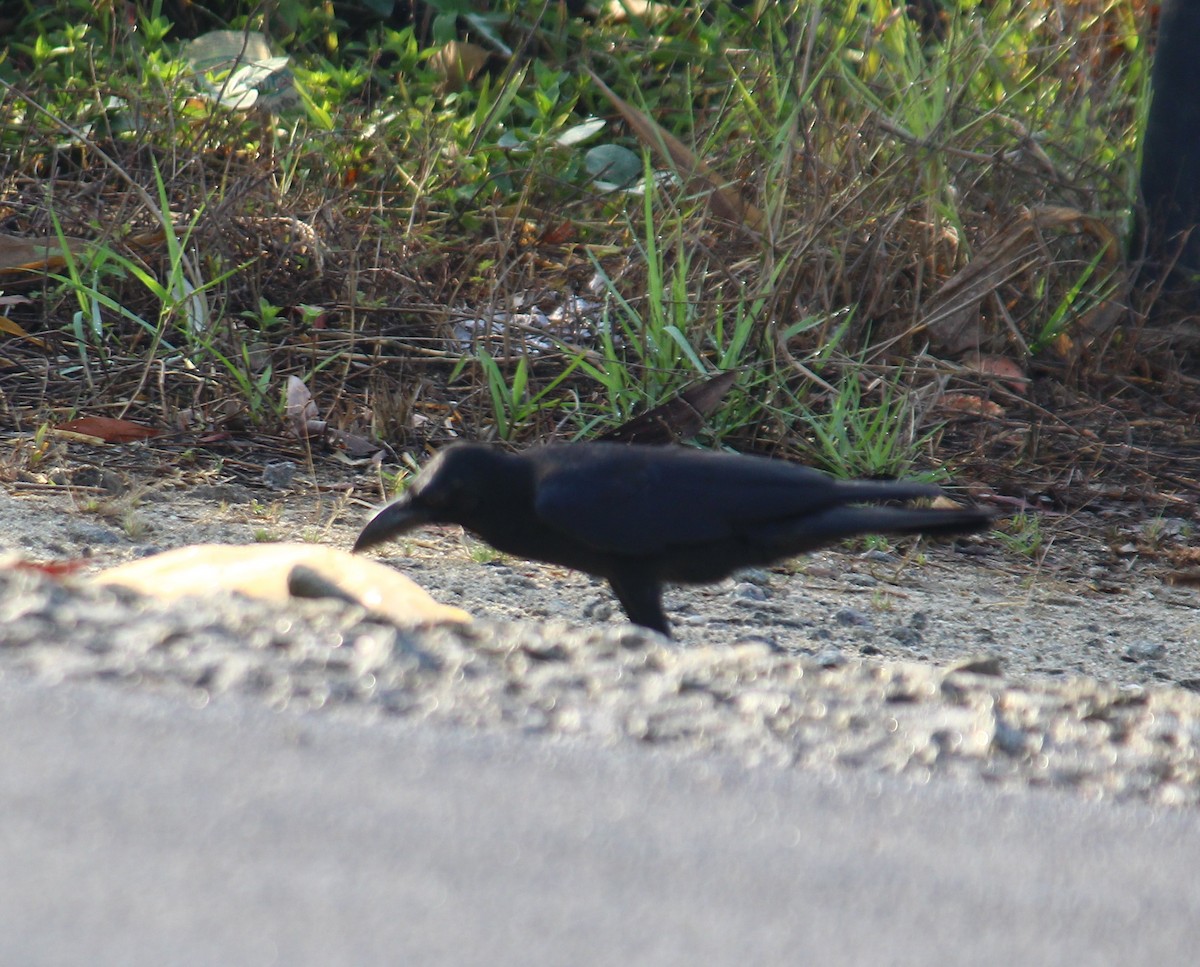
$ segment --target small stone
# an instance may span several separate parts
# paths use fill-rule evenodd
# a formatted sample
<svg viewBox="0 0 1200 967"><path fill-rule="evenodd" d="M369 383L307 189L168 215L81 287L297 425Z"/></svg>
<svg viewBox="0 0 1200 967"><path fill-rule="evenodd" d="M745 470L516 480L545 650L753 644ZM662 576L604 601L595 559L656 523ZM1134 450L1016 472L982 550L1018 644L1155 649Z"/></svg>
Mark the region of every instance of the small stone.
<svg viewBox="0 0 1200 967"><path fill-rule="evenodd" d="M612 605L609 601L597 598L588 603L584 608L584 617L591 621L602 622L606 622L610 620L613 614L613 609Z"/></svg>
<svg viewBox="0 0 1200 967"><path fill-rule="evenodd" d="M999 656L985 655L966 659L950 666L949 672L959 672L996 677L1001 677L1003 673L1003 661Z"/></svg>
<svg viewBox="0 0 1200 967"><path fill-rule="evenodd" d="M762 586L769 586L772 582L771 574L767 571L759 568L748 568L738 572L737 576L740 581Z"/></svg>
<svg viewBox="0 0 1200 967"><path fill-rule="evenodd" d="M824 668L834 668L839 667L845 664L847 660L843 652L834 646L823 650L816 657L816 662Z"/></svg>
<svg viewBox="0 0 1200 967"><path fill-rule="evenodd" d="M872 622L869 616L863 612L850 608L843 608L834 613L833 618L835 622L841 625L849 627L853 626L864 627L870 627Z"/></svg>
<svg viewBox="0 0 1200 967"><path fill-rule="evenodd" d="M889 636L895 640L900 644L907 647L913 647L922 643L922 636L919 630L909 627L895 627L889 632Z"/></svg>
<svg viewBox="0 0 1200 967"><path fill-rule="evenodd" d="M68 534L71 539L80 543L86 543L100 545L111 545L123 543L125 539L123 535L113 529L97 525L93 525L80 522L72 522L67 529Z"/></svg>
<svg viewBox="0 0 1200 967"><path fill-rule="evenodd" d="M1130 644L1127 648L1124 656L1128 661L1141 662L1154 661L1165 656L1167 652L1166 646L1162 642L1141 641Z"/></svg>
<svg viewBox="0 0 1200 967"><path fill-rule="evenodd" d="M295 462L288 460L275 460L266 462L263 468L262 479L264 485L274 490L286 490L291 488L297 468Z"/></svg>

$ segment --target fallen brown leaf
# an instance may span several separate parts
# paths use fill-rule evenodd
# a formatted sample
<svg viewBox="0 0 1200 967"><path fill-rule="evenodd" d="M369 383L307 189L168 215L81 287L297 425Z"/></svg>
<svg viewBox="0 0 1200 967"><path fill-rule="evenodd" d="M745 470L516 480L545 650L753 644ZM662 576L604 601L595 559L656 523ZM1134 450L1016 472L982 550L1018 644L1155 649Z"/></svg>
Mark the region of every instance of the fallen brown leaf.
<svg viewBox="0 0 1200 967"><path fill-rule="evenodd" d="M737 376L737 370L730 370L712 377L654 408L601 435L599 440L646 444L668 444L692 437L702 428L704 420L719 404L732 386Z"/></svg>
<svg viewBox="0 0 1200 967"><path fill-rule="evenodd" d="M979 248L974 257L946 281L925 306L922 319L935 351L948 356L978 348L984 340L980 311L982 301L1004 284L1033 269L1046 259L1040 233L1049 230L1068 230L1092 235L1103 248L1105 264L1114 265L1120 259L1120 247L1114 233L1102 220L1074 209L1057 206L1043 206L1019 212L1003 230Z"/></svg>
<svg viewBox="0 0 1200 967"><path fill-rule="evenodd" d="M92 577L96 583L130 588L147 596L170 600L196 595L209 595L215 590L240 593L257 598L282 602L289 600L294 571L301 569L297 583L308 589L323 582L377 614L403 626L440 622L470 622L467 611L435 601L426 591L394 569L335 548L298 543L250 545L196 545L172 550L105 570Z"/></svg>
<svg viewBox="0 0 1200 967"><path fill-rule="evenodd" d="M468 42L450 41L430 57L429 62L430 69L439 77L439 87L442 92L454 92L463 90L478 74L486 64L489 54L484 48Z"/></svg>
<svg viewBox="0 0 1200 967"><path fill-rule="evenodd" d="M936 405L936 409L990 418L1002 418L1005 414L1005 410L998 404L974 394L964 393L948 393L939 398Z"/></svg>
<svg viewBox="0 0 1200 967"><path fill-rule="evenodd" d="M986 355L975 352L967 355L961 362L965 368L981 374L1000 378L1006 386L1014 392L1022 395L1026 394L1030 380L1024 369L1014 361L1006 357L995 355Z"/></svg>
<svg viewBox="0 0 1200 967"><path fill-rule="evenodd" d="M117 418L94 416L87 416L56 425L53 429L58 432L62 432L85 435L107 443L124 443L147 439L160 435L159 430L129 421Z"/></svg>
<svg viewBox="0 0 1200 967"><path fill-rule="evenodd" d="M38 237L26 237L0 234L0 277L53 271L63 267L66 263L58 236ZM90 242L79 238L63 238L73 255L80 255Z"/></svg>

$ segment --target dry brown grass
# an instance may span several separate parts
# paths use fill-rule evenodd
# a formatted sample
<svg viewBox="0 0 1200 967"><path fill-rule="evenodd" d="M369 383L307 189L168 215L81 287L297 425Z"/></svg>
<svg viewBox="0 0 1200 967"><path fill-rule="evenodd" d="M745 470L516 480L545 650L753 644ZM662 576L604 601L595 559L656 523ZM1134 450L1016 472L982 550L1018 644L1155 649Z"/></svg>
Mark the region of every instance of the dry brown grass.
<svg viewBox="0 0 1200 967"><path fill-rule="evenodd" d="M129 244L162 228L129 187L131 179L156 198L156 171L164 183L172 222L207 280L230 273L208 292L210 327L200 339L168 331L179 351L165 352L145 329L107 312L87 380L81 379L71 318L80 309L70 289L44 277L4 282L31 301L6 310L32 337L4 342L1 386L7 422L26 431L67 411L117 413L192 435L279 431L271 410L285 376L301 376L333 425L410 447L456 434L487 437L495 429L486 380L451 335L462 313L553 302L584 289L598 261L633 308L648 317L652 274L683 267L690 339L710 363L717 354L704 340L738 306L753 306L754 333L741 359L752 420L725 429L739 446L804 451L796 405L816 407L843 379L860 379L870 399L878 379L901 378L930 418L946 421L938 457L962 476L1076 504L1090 500L1098 478L1117 480L1145 496L1194 484L1195 377L1186 336L1189 320L1164 316L1147 326L1154 293L1135 292L1123 251L1133 175L1143 56L1128 45L1149 15L1131 0L1012 4L1011 19L1026 41L1023 56L963 45L979 61L951 76L936 123L920 131L887 69L869 67L887 33L861 28L859 72L839 71L818 27L805 16L699 65L672 56L660 35L625 41L616 57L593 52L591 64L664 126L678 122L700 155L766 216L761 232L724 222L685 190L663 189L648 227L636 200L622 205L568 181L545 156L512 157L503 192L438 110L413 107L409 126L363 127L371 105L343 104L342 132L288 141L268 118L166 117L158 93L97 79L92 97L120 93L142 125L134 138L96 128L82 139L31 115L13 91L4 96L0 112L25 132L0 166L3 230L14 235L76 235L121 253L161 279L171 272L167 248ZM570 354L529 351L526 333L515 329L488 350L503 363L528 355L535 386L555 378ZM105 295L147 321L160 318L154 295L129 274L107 273L101 281ZM1012 74L1022 94L1008 102L982 103L965 83L983 69ZM204 345L245 364L250 378L271 371L265 411L248 406L245 388ZM568 434L579 425L548 409L521 426L519 439ZM1009 358L1029 379L1019 390L972 362L981 353ZM605 396L592 381L572 376L561 393L602 409ZM981 402L975 411L938 410L934 398L957 391ZM651 234L662 243L662 266L647 265L636 247ZM270 326L255 318L263 302L283 310ZM612 114L603 99L585 94L588 110Z"/></svg>

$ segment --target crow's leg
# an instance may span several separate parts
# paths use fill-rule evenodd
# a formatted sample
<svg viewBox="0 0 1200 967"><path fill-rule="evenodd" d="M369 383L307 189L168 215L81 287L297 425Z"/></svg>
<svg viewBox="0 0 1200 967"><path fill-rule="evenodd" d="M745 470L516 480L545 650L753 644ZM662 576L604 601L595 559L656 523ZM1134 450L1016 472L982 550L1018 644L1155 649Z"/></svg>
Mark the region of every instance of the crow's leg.
<svg viewBox="0 0 1200 967"><path fill-rule="evenodd" d="M670 637L670 626L663 609L661 600L662 586L658 580L636 571L627 571L621 574L608 576L609 584L631 622L659 632L665 636Z"/></svg>

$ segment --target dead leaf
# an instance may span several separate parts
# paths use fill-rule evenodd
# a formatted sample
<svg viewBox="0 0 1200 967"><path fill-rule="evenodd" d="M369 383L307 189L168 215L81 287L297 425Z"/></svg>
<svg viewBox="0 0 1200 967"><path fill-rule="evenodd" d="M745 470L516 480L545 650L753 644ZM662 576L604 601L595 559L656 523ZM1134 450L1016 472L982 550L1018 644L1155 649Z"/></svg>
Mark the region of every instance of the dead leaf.
<svg viewBox="0 0 1200 967"><path fill-rule="evenodd" d="M439 77L439 88L441 93L461 91L478 75L488 60L489 52L483 48L470 42L450 41L431 56L428 62L431 70Z"/></svg>
<svg viewBox="0 0 1200 967"><path fill-rule="evenodd" d="M690 191L707 194L709 206L718 217L756 231L761 230L764 224L763 215L757 208L744 200L735 188L728 187L723 179L689 148L646 115L617 96L590 68L583 67L593 81L613 104L641 142L678 170Z"/></svg>
<svg viewBox="0 0 1200 967"><path fill-rule="evenodd" d="M328 423L319 419L319 412L308 388L298 377L291 375L287 381L286 416L294 434L300 439L307 439L324 434Z"/></svg>
<svg viewBox="0 0 1200 967"><path fill-rule="evenodd" d="M381 451L380 444L366 437L331 427L327 427L327 433L330 441L338 445L345 454L352 457L366 457Z"/></svg>
<svg viewBox="0 0 1200 967"><path fill-rule="evenodd" d="M977 352L969 354L960 361L966 369L982 374L999 378L1010 390L1021 395L1026 395L1030 380L1023 368L1009 358L996 355L986 355Z"/></svg>
<svg viewBox="0 0 1200 967"><path fill-rule="evenodd" d="M1200 587L1200 569L1194 568L1189 570L1168 572L1167 579L1171 584L1184 587Z"/></svg>
<svg viewBox="0 0 1200 967"><path fill-rule="evenodd" d="M253 545L196 545L177 549L110 568L91 578L98 584L126 587L145 595L166 600L212 594L214 590L241 593L254 598L285 602L292 596L288 585L296 585L306 597L324 585L335 590L333 596L353 599L372 612L403 626L440 622L469 622L470 614L456 607L440 604L415 583L392 568L341 550L312 544L282 543Z"/></svg>
<svg viewBox="0 0 1200 967"><path fill-rule="evenodd" d="M1115 234L1102 220L1074 209L1055 206L1043 206L1019 212L1010 224L979 249L969 263L952 275L926 304L922 319L935 351L947 355L954 355L980 346L983 340L980 311L982 301L1004 284L1033 269L1045 260L1040 233L1049 230L1066 230L1090 234L1101 244L1105 263L1113 266L1120 259L1120 249Z"/></svg>
<svg viewBox="0 0 1200 967"><path fill-rule="evenodd" d="M49 271L56 271L66 265L62 247L57 236L24 237L0 234L0 277L33 273L42 274ZM86 239L74 238L64 238L71 253L79 257L90 243Z"/></svg>
<svg viewBox="0 0 1200 967"><path fill-rule="evenodd" d="M944 495L939 495L930 500L930 507L934 509L943 510L964 510L964 505Z"/></svg>
<svg viewBox="0 0 1200 967"><path fill-rule="evenodd" d="M160 435L159 430L123 419L95 416L86 416L68 422L56 425L54 431L87 436L106 443L124 443L147 439Z"/></svg>
<svg viewBox="0 0 1200 967"><path fill-rule="evenodd" d="M976 416L983 418L1002 418L1005 414L1005 409L993 401L987 400L975 394L965 393L947 393L938 399L934 409Z"/></svg>
<svg viewBox="0 0 1200 967"><path fill-rule="evenodd" d="M38 337L31 336L26 332L22 326L5 316L0 316L0 333L4 333L8 335L29 340L32 344L40 348L46 348L46 342Z"/></svg>
<svg viewBox="0 0 1200 967"><path fill-rule="evenodd" d="M570 221L559 221L544 229L536 243L540 245L560 245L572 240L577 235L575 225Z"/></svg>
<svg viewBox="0 0 1200 967"><path fill-rule="evenodd" d="M720 403L734 383L738 371L730 370L712 377L648 411L601 435L600 440L639 444L660 445L674 443L694 436L702 427L705 419Z"/></svg>
<svg viewBox="0 0 1200 967"><path fill-rule="evenodd" d="M54 561L42 562L27 561L22 559L8 560L0 562L0 567L7 569L20 571L33 572L56 578L67 576L77 572L92 563L89 558L72 558Z"/></svg>

